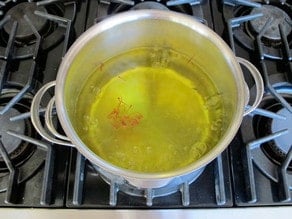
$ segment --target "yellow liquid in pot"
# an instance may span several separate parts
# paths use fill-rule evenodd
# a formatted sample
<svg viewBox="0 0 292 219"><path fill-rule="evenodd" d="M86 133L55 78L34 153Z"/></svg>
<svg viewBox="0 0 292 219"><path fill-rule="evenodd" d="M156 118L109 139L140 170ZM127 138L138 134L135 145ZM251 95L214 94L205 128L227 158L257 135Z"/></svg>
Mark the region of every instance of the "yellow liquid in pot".
<svg viewBox="0 0 292 219"><path fill-rule="evenodd" d="M195 80L191 80L170 68L155 66L146 67L142 66L136 66L112 77L101 87L95 86L94 77L88 79L78 98L76 114L77 119L80 123L77 131L79 136L92 151L105 160L120 167L141 172L160 172L174 170L188 165L199 159L217 143L221 134L222 117L223 111L221 98L212 82L208 78L204 78L204 83ZM100 71L105 69L96 69Z"/></svg>

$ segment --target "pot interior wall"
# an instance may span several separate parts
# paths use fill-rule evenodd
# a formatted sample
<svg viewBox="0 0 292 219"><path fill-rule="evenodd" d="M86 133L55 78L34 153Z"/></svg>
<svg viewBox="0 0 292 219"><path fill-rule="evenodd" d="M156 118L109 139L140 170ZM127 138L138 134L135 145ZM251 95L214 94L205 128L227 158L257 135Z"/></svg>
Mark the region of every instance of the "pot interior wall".
<svg viewBox="0 0 292 219"><path fill-rule="evenodd" d="M195 25L180 23L180 20L158 20L154 18L149 18L145 19L131 19L125 22L118 24L108 24L108 26L103 25L102 28L95 28L88 39L82 39L87 41L76 55L66 76L64 95L65 103L68 115L73 127L77 124L74 115L77 98L84 84L90 75L98 68L102 68L105 61L129 51L139 48L153 48L153 51L157 51L157 62L167 60L167 51L172 50L186 57L186 63L193 65L194 69L199 68L205 72L207 77L211 79L217 88L223 99L223 106L226 111L222 126L223 134L227 131L230 124L236 112L238 105L238 98L237 85L238 87L237 77L232 70L231 62L214 43L209 33ZM109 79L127 68L137 65L141 65L140 61L135 62L135 56L130 60L126 59L117 66L116 70L107 73ZM149 53L145 60L154 55ZM131 66L126 64L131 62ZM184 66L179 67L184 68Z"/></svg>

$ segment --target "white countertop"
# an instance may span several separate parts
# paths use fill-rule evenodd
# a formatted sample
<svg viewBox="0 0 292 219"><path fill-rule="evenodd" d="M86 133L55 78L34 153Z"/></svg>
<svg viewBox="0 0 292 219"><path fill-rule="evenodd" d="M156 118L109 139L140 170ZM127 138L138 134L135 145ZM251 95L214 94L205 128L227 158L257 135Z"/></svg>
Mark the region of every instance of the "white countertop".
<svg viewBox="0 0 292 219"><path fill-rule="evenodd" d="M292 207L250 207L248 208L232 208L210 209L200 209L168 210L87 210L65 209L27 209L5 208L0 208L0 218L27 219L75 219L79 218L88 219L110 218L117 219L132 219L136 218L143 219L195 219L193 218L208 219L212 218L221 219L258 219L262 218L267 219L292 219Z"/></svg>

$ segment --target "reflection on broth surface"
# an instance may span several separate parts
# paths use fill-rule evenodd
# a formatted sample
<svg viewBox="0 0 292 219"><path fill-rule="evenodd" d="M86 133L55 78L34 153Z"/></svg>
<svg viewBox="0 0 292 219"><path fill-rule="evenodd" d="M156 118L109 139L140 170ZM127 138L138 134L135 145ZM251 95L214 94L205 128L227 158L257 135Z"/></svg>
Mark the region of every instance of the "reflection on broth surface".
<svg viewBox="0 0 292 219"><path fill-rule="evenodd" d="M127 65L118 70L111 67L112 63L118 63L128 57L134 57L139 60L139 54L152 52L145 50L132 51L120 57L114 58L102 64L102 68L98 67L88 79L84 85L77 100L77 105L75 113L76 131L84 143L97 155L117 166L124 168L141 172L158 172L169 171L189 165L201 157L216 145L221 135L222 119L224 110L222 104L222 97L210 79L200 68L190 67L178 71L175 66L180 63L188 62L187 58L181 57L173 51L160 55L168 59L168 63L162 60L161 65L157 64L157 58L155 62L151 58L147 61Z"/></svg>

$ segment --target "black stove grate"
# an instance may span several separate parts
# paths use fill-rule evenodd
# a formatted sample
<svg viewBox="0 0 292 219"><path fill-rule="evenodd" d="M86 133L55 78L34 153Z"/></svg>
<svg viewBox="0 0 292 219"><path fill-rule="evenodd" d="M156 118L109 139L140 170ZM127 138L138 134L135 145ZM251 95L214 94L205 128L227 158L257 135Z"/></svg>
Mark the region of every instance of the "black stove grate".
<svg viewBox="0 0 292 219"><path fill-rule="evenodd" d="M8 1L0 3L0 94L0 116L1 122L7 124L7 127L1 127L0 146L0 206L37 207L63 207L65 203L67 172L68 162L70 149L61 146L48 144L36 133L29 119L30 115L30 105L34 94L42 84L55 79L59 63L73 40L83 30L84 26L79 26L79 32L75 32L73 26L77 13L81 6L78 2L74 1ZM45 99L43 104L50 99L49 95Z"/></svg>
<svg viewBox="0 0 292 219"><path fill-rule="evenodd" d="M283 51L283 47L285 47L289 50L287 42L291 43L292 38L291 27L291 14L292 12L290 3L285 1L283 2L275 0L265 4L261 4L261 1L239 1L225 0L223 7L223 16L228 26L229 39L232 50L235 51L234 42L234 37L237 41L237 42L248 50L255 51L259 48L255 43L260 37L261 47L261 52L264 57L271 59L276 59L280 60L287 57L287 53Z"/></svg>
<svg viewBox="0 0 292 219"><path fill-rule="evenodd" d="M291 1L277 0L264 1L230 0L219 1L197 0L142 1L138 0L94 0L90 1L56 0L29 1L23 0L8 0L0 3L0 122L18 122L17 127L25 127L28 131L0 129L0 207L38 207L114 209L173 209L212 208L242 206L291 205L292 182L291 173L291 144L279 149L277 140L290 134L290 128L272 132L269 125L288 116L279 113L279 109L291 110L291 87L292 79L291 34L286 23L275 25L274 20L267 19L259 9L265 4L269 10L276 6L288 22L286 14L291 18ZM140 191L144 196L132 196L123 192L120 185L115 182L108 184L94 166L74 149L46 143L31 126L29 108L33 95L43 84L55 80L58 68L63 56L73 41L87 29L96 23L114 14L129 10L157 7L164 10L172 10L189 15L213 29L228 42L236 55L248 59L258 67L264 78L267 92L259 108L254 111L252 115L244 118L239 134L235 137L228 149L206 167L194 182L182 185L178 191L166 196L156 197L153 190ZM18 139L14 142L25 144L12 154L6 147L8 136ZM29 15L13 16L20 11L12 8L19 4L24 8L28 6ZM14 155L26 150L27 158L21 161L15 160ZM248 84L251 88L251 99L253 99L253 82L244 71ZM276 110L266 106L266 100L276 103ZM256 126L263 130L262 125L269 131L254 131ZM268 30L272 25L276 30ZM35 18L39 18L39 22L35 23ZM9 114L9 118L1 117ZM268 156L271 150L274 154ZM29 29L24 29L23 24ZM45 111L41 108L40 113Z"/></svg>
<svg viewBox="0 0 292 219"><path fill-rule="evenodd" d="M231 48L237 55L245 58L251 61L257 66L261 73L264 80L265 88L265 93L262 102L259 107L249 115L244 118L240 130L241 136L236 136L237 144L231 145L230 150L232 167L233 189L234 189L235 205L242 206L285 205L291 205L292 186L291 157L291 141L287 136L291 135L291 125L280 122L286 120L290 121L292 116L291 99L291 88L292 90L291 77L292 73L291 68L291 27L286 28L288 21L288 27L291 20L291 4L287 1L270 1L266 2L258 1L243 1L225 0L223 6L215 5L221 9L224 22L214 22L215 27L229 43ZM251 99L254 99L253 94L256 90L251 79L245 74L250 89ZM284 139L289 141L283 145L277 144ZM280 18L285 20L279 23ZM269 10L269 16L265 14ZM277 37L277 42L273 40Z"/></svg>
<svg viewBox="0 0 292 219"><path fill-rule="evenodd" d="M166 196L155 197L155 190L149 191L154 195L151 197L146 195L149 190L141 190L141 194L145 194L145 197L141 196L132 196L127 194L122 191L119 191L119 187L113 184L109 185L100 174L93 165L77 152L73 151L71 156L72 160L70 168L69 180L67 198L67 207L72 208L119 208L117 209L148 208L158 209L165 208L191 208L214 207L230 207L233 205L231 191L231 183L228 168L229 168L228 159L228 154L225 152L213 162L207 166L195 181L188 186L187 192L184 196L183 191L178 191Z"/></svg>

